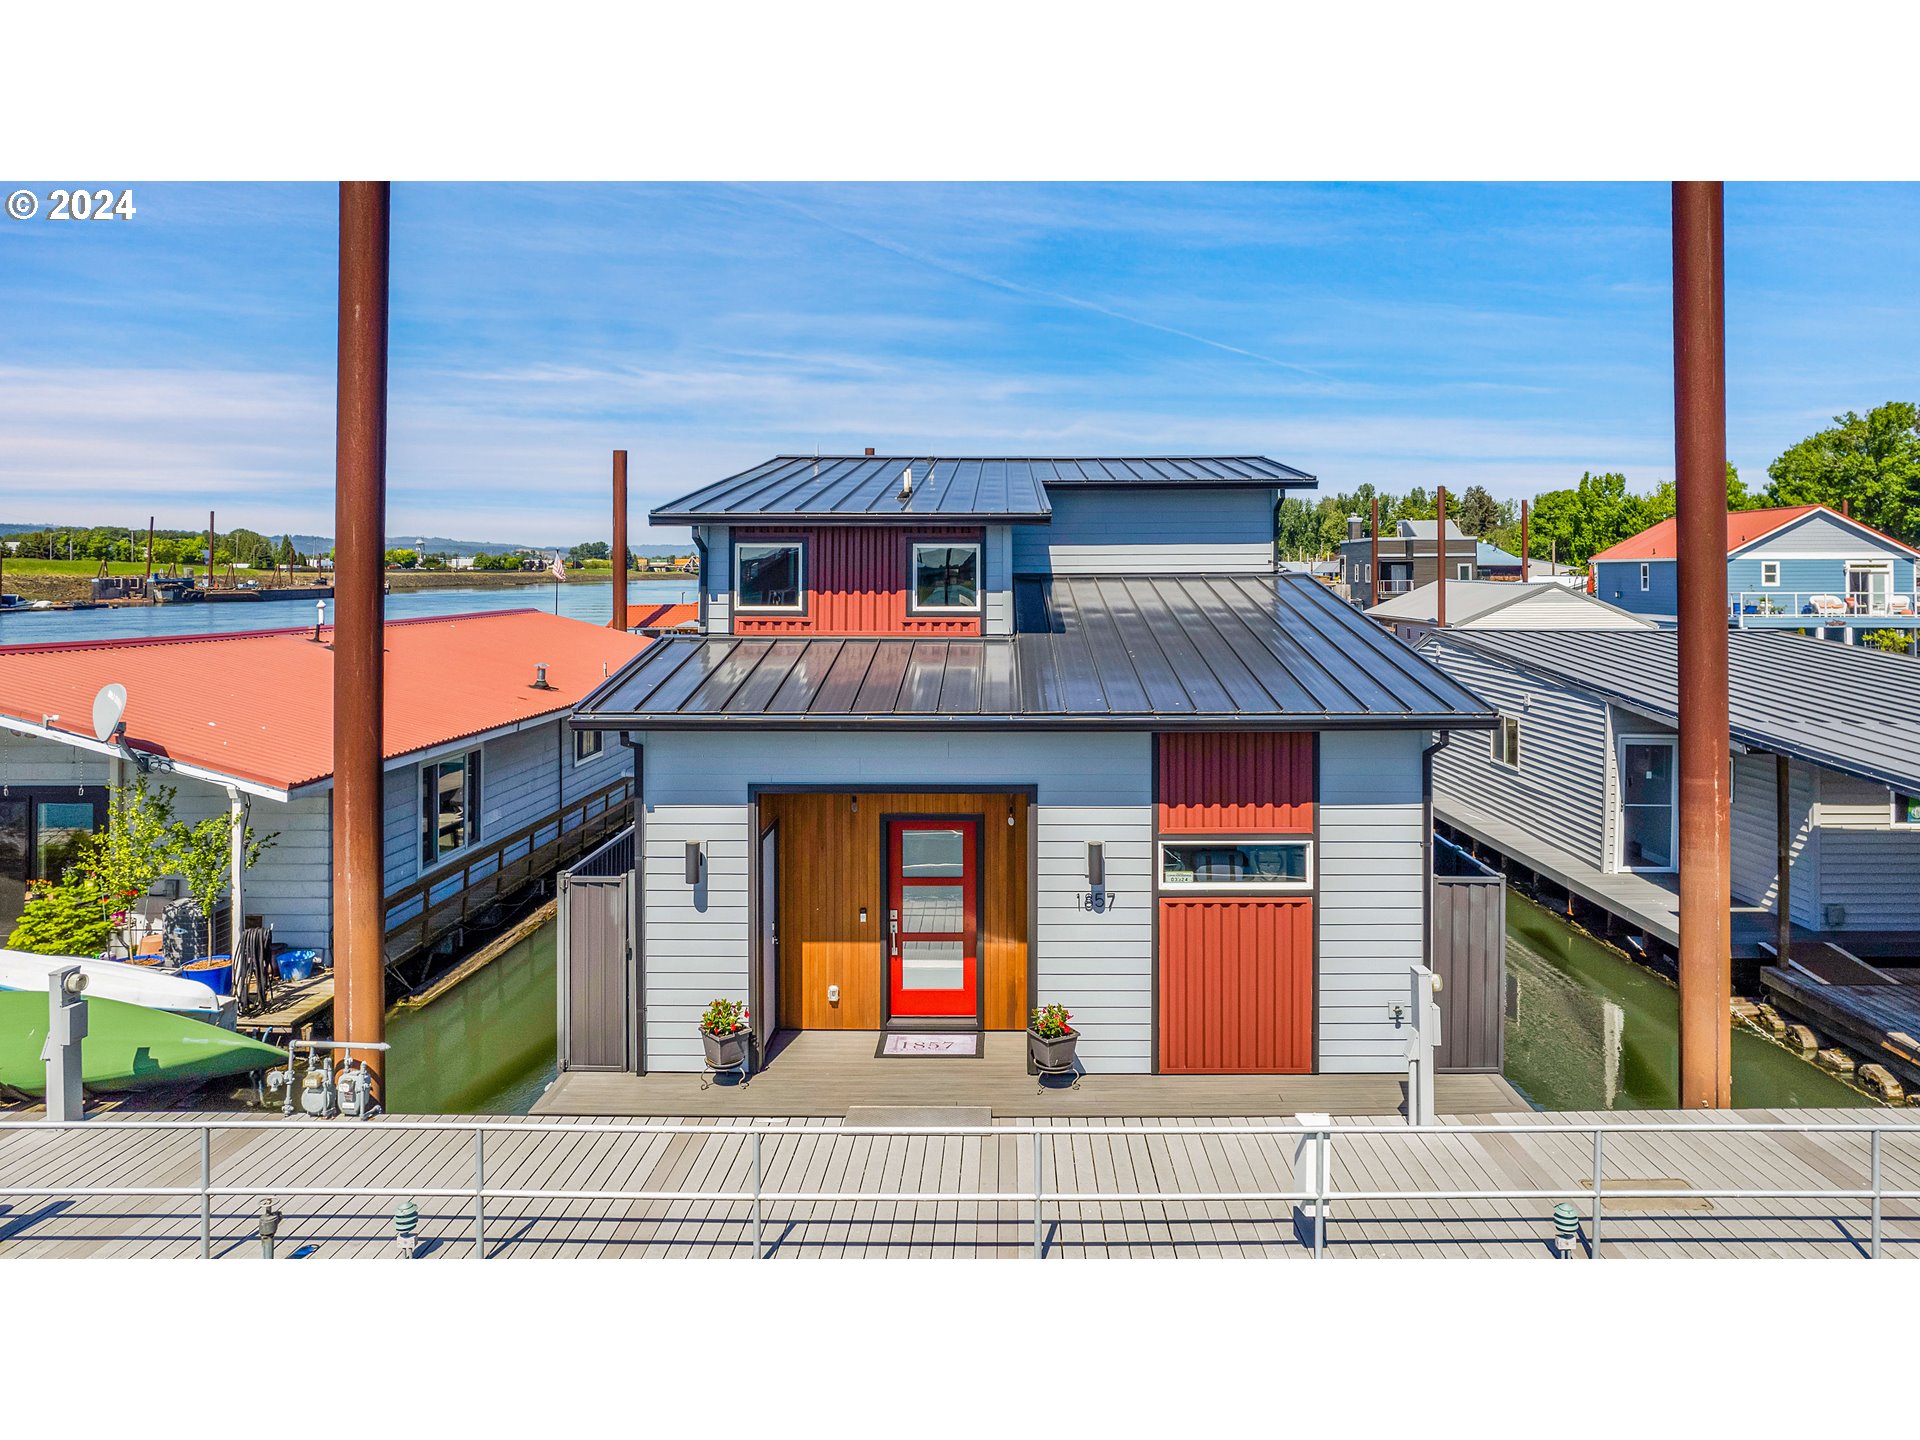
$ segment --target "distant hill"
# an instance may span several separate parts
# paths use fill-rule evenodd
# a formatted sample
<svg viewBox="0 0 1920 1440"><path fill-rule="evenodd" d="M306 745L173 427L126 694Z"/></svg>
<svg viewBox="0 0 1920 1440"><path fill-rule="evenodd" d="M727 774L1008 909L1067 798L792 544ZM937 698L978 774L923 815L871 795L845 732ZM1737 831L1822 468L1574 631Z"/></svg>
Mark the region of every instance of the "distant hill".
<svg viewBox="0 0 1920 1440"><path fill-rule="evenodd" d="M572 543L528 547L512 542L493 542L462 540L443 537L422 537L414 532L401 535L390 535L386 543L388 548L414 548L417 544L424 552L461 556L509 553L522 548L566 551ZM86 525L61 526L58 522L31 523L0 522L0 536L62 528L83 529L94 528ZM334 545L331 537L296 533L291 536L295 549L304 554L327 551ZM691 543L681 546L629 546L637 556L667 557L691 552ZM262 529L262 533L277 540L282 532ZM605 537L587 536L586 540Z"/></svg>

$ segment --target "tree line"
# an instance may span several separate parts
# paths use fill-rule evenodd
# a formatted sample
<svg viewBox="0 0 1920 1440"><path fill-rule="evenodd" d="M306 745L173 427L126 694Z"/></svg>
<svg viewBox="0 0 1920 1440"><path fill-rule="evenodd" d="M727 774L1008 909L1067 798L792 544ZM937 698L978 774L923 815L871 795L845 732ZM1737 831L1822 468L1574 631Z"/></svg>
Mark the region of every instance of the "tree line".
<svg viewBox="0 0 1920 1440"><path fill-rule="evenodd" d="M1820 503L1839 511L1845 503L1853 517L1908 544L1920 543L1920 405L1894 401L1859 415L1849 410L1828 427L1792 445L1768 467L1768 484L1751 491L1730 463L1726 469L1729 510ZM1538 494L1531 502L1530 544L1532 556L1583 566L1591 556L1675 514L1675 483L1667 480L1645 495L1633 492L1624 473L1584 473L1573 486ZM1371 502L1379 500L1383 535L1402 520L1436 518L1436 496L1420 487L1398 496L1364 484L1352 491L1316 500L1284 499L1276 514L1276 537L1282 557L1300 559L1329 556L1346 537L1348 515L1369 519ZM1460 530L1517 555L1521 549L1518 501L1497 499L1478 484L1448 495L1448 517Z"/></svg>
<svg viewBox="0 0 1920 1440"><path fill-rule="evenodd" d="M22 557L142 563L147 555L147 536L144 528L94 526L90 527L56 527L15 533L0 538L14 547L13 552ZM244 527L216 534L213 562L217 567L235 564L258 568L308 564L312 558L297 551L289 534L277 540ZM154 530L152 555L157 568L179 565L205 565L207 557L207 539L205 531Z"/></svg>

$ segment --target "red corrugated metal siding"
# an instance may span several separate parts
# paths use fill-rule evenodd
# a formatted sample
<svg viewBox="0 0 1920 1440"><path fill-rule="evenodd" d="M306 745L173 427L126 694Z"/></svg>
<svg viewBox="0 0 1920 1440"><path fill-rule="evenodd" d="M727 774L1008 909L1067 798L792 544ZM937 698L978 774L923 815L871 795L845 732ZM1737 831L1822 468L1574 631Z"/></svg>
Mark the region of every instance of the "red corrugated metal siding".
<svg viewBox="0 0 1920 1440"><path fill-rule="evenodd" d="M1310 1074L1313 1064L1313 902L1305 898L1197 898L1160 901L1159 1030L1162 1072Z"/></svg>
<svg viewBox="0 0 1920 1440"><path fill-rule="evenodd" d="M982 531L958 526L905 531L892 527L824 526L791 530L739 533L737 541L800 537L807 543L805 571L808 611L804 616L770 616L735 613L732 627L737 634L822 634L978 636L982 633L980 616L913 616L908 614L908 564L912 542L952 539L982 541Z"/></svg>
<svg viewBox="0 0 1920 1440"><path fill-rule="evenodd" d="M1313 829L1314 747L1310 733L1229 733L1162 734L1158 738L1158 823L1162 833L1304 833Z"/></svg>

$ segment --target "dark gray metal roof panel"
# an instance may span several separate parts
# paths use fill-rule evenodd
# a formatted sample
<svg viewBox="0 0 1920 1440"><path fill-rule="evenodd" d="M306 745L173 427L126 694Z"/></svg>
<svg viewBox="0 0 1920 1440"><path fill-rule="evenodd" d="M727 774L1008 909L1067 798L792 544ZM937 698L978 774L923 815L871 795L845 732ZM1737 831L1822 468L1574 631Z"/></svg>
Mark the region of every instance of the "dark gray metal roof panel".
<svg viewBox="0 0 1920 1440"><path fill-rule="evenodd" d="M1783 754L1880 783L1920 789L1920 659L1780 632L1735 631L1728 633L1730 737L1748 748ZM1450 631L1427 637L1421 649L1454 644L1558 679L1666 723L1677 724L1677 632L1670 630L1618 631Z"/></svg>
<svg viewBox="0 0 1920 1440"><path fill-rule="evenodd" d="M758 517L818 523L912 523L974 521L1040 522L1050 518L1047 487L1109 487L1185 485L1274 488L1314 486L1316 477L1265 457L963 457L941 456L780 456L655 508L650 517L654 524L722 523ZM900 499L901 476L910 465L915 476L911 498Z"/></svg>
<svg viewBox="0 0 1920 1440"><path fill-rule="evenodd" d="M1019 608L1032 625L1015 635L959 639L888 637L663 637L581 704L575 722L596 728L906 726L941 728L977 725L1119 728L1489 728L1493 715L1472 692L1307 578L1252 575L1057 578L1041 581Z"/></svg>

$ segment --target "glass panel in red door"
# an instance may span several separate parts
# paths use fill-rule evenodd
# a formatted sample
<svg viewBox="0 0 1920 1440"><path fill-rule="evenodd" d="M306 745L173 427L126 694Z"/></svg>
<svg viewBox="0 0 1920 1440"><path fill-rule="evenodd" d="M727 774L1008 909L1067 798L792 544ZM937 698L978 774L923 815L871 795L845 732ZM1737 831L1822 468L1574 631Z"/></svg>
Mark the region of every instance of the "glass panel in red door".
<svg viewBox="0 0 1920 1440"><path fill-rule="evenodd" d="M888 854L889 907L887 941L889 1012L894 1017L971 1019L977 1015L978 973L977 912L978 820L897 820L890 827Z"/></svg>

